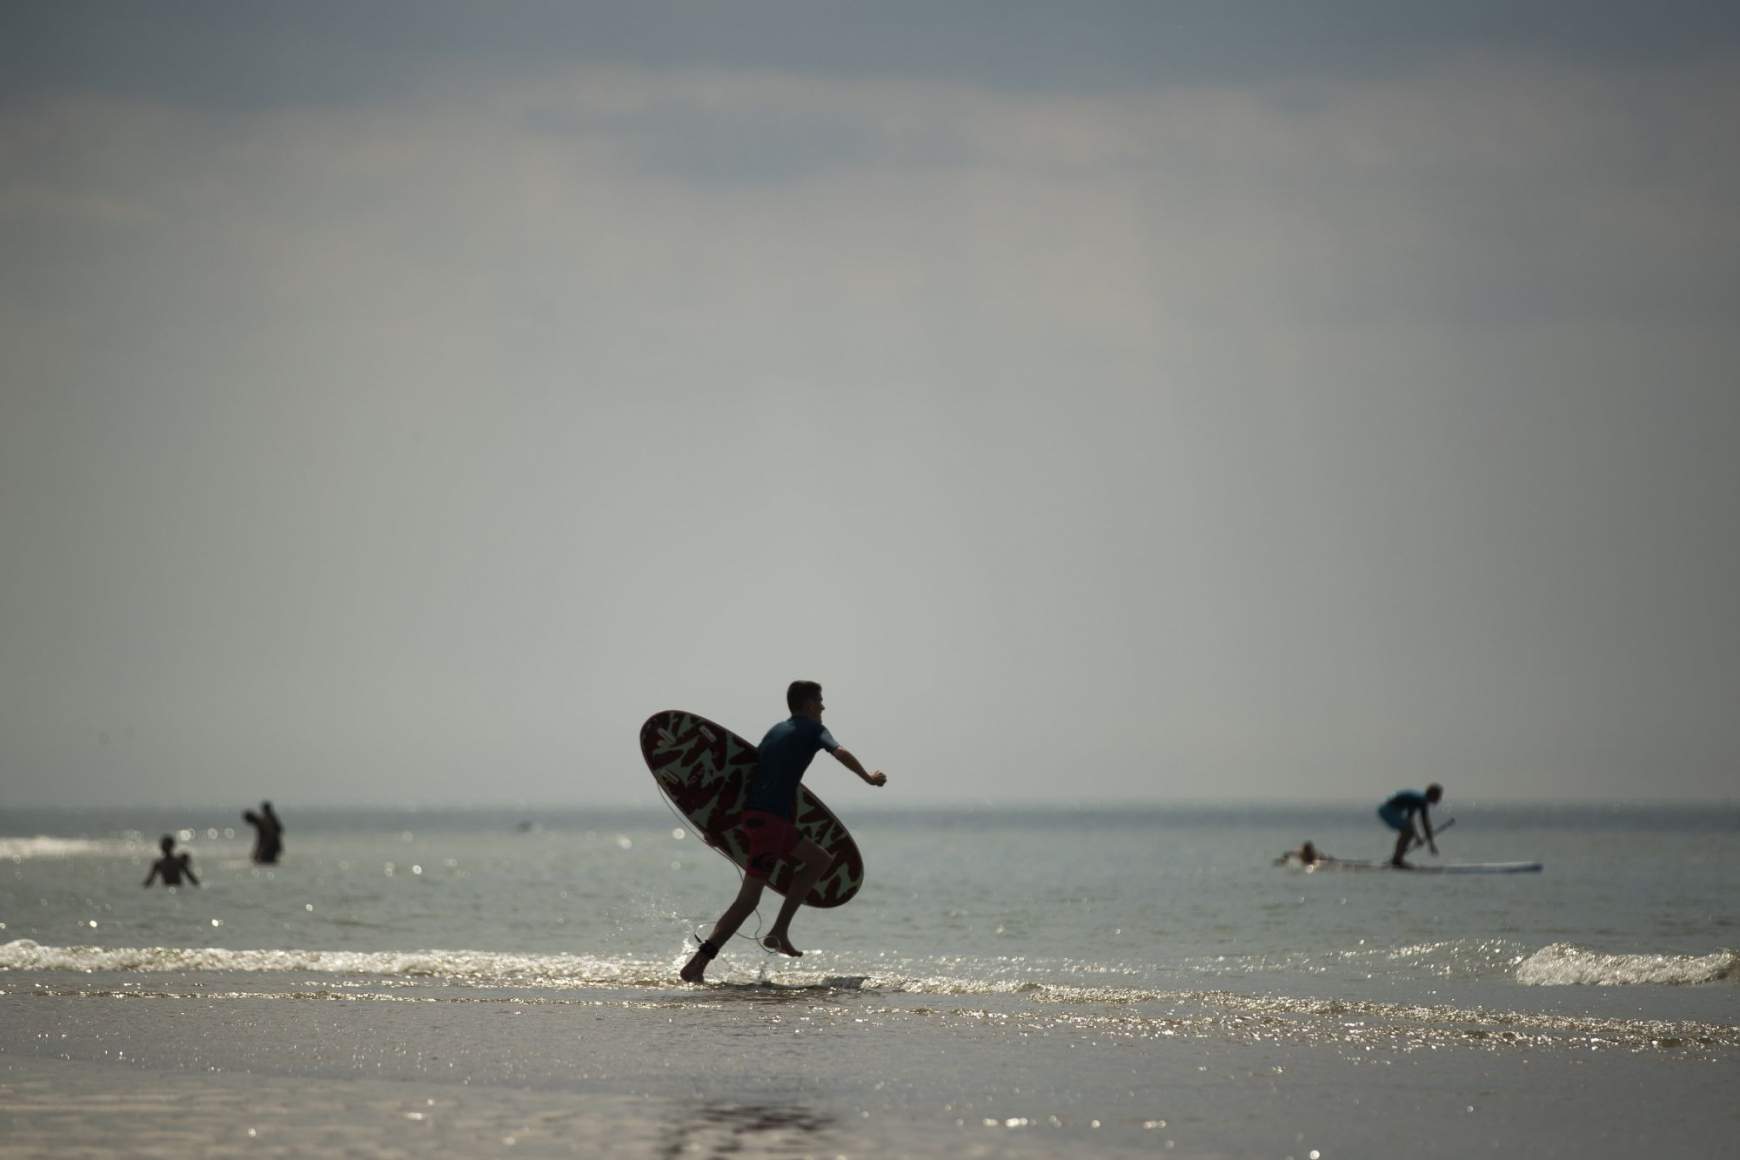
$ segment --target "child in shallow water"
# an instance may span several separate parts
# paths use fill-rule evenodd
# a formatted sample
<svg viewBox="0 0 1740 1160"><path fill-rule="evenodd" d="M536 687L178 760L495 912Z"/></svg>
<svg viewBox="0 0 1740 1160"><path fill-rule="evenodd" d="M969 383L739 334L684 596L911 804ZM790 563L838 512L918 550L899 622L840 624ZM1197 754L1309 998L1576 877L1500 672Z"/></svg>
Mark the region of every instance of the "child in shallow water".
<svg viewBox="0 0 1740 1160"><path fill-rule="evenodd" d="M142 886L148 887L160 876L165 886L180 886L184 876L193 886L200 886L199 880L191 869L191 855L186 852L175 853L174 849L175 839L172 835L164 835L159 843L162 855L154 864Z"/></svg>

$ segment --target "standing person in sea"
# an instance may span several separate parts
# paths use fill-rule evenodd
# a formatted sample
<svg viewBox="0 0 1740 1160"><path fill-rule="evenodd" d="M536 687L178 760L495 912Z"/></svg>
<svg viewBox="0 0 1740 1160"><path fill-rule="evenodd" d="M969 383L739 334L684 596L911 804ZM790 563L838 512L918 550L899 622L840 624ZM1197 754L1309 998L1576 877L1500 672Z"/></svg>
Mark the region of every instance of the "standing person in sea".
<svg viewBox="0 0 1740 1160"><path fill-rule="evenodd" d="M802 956L789 939L789 924L811 887L832 867L833 859L817 844L799 833L795 821L801 781L816 752L824 749L871 786L885 786L887 779L883 771L870 772L849 752L838 744L821 722L825 708L819 683L801 680L790 683L786 697L791 716L770 728L758 746L758 767L749 789L741 823L750 857L738 895L679 974L685 982L701 983L708 964L757 906L769 875L782 857L802 866L794 875L777 918L762 940L765 948L790 956Z"/></svg>
<svg viewBox="0 0 1740 1160"><path fill-rule="evenodd" d="M1424 791L1404 790L1397 792L1377 809L1378 815L1397 835L1390 865L1406 869L1405 855L1414 843L1423 842L1435 857L1438 853L1429 816L1429 806L1437 804L1443 797L1442 785L1431 783ZM1424 835L1417 833L1414 820L1417 814Z"/></svg>
<svg viewBox="0 0 1740 1160"><path fill-rule="evenodd" d="M164 835L160 841L161 857L156 860L142 886L148 887L160 877L165 886L175 887L180 885L184 875L193 886L200 886L199 880L192 870L190 853L184 851L177 853L174 849L176 838L171 835Z"/></svg>
<svg viewBox="0 0 1740 1160"><path fill-rule="evenodd" d="M263 817L270 827L273 841L274 861L283 854L283 836L285 829L282 822L270 801L262 801L261 810Z"/></svg>
<svg viewBox="0 0 1740 1160"><path fill-rule="evenodd" d="M277 862L282 852L282 824L269 801L262 801L260 814L250 810L244 811L243 818L256 830L255 843L251 857L256 864L271 865Z"/></svg>

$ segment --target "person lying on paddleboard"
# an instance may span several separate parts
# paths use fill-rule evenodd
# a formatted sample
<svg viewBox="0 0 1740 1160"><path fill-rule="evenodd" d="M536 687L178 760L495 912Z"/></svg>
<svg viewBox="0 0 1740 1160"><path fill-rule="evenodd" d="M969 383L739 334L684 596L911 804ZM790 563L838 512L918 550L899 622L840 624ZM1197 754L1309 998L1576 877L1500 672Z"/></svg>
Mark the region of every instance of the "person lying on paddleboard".
<svg viewBox="0 0 1740 1160"><path fill-rule="evenodd" d="M1428 812L1429 805L1435 805L1442 799L1443 789L1438 783L1432 783L1422 792L1410 790L1399 791L1378 808L1377 813L1386 825L1398 833L1390 865L1402 868L1408 867L1403 857L1414 843L1423 842L1435 857L1438 853ZM1417 814L1424 835L1416 833L1414 818Z"/></svg>
<svg viewBox="0 0 1740 1160"><path fill-rule="evenodd" d="M799 863L778 916L761 941L765 947L793 957L803 954L789 941L789 925L804 897L831 867L834 860L818 844L800 834L795 823L800 783L816 752L824 749L871 786L883 786L887 779L881 771L868 772L856 757L840 746L822 724L824 707L821 686L813 681L793 681L786 691L791 717L770 728L758 747L758 764L740 824L751 856L737 897L719 919L712 932L679 974L685 982L701 982L708 964L756 908L771 871L782 857Z"/></svg>
<svg viewBox="0 0 1740 1160"><path fill-rule="evenodd" d="M1335 861L1333 857L1318 850L1312 841L1306 839L1297 850L1289 850L1274 860L1276 865L1282 865L1296 861L1306 867L1312 867L1322 862Z"/></svg>

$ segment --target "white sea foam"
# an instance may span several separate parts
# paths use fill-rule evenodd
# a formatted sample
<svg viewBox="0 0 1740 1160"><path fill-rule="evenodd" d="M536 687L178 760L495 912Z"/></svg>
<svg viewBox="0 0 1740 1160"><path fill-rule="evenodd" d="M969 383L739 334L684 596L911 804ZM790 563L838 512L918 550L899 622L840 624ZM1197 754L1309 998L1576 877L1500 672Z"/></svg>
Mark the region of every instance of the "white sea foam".
<svg viewBox="0 0 1740 1160"><path fill-rule="evenodd" d="M1327 951L1289 951L1247 955L1227 954L1194 957L1185 961L1184 966L1194 973L1211 976L1250 976L1271 974L1358 977L1392 974L1411 976L1427 975L1444 978L1487 978L1508 977L1529 951L1526 945L1507 939L1451 939L1398 946L1363 946Z"/></svg>
<svg viewBox="0 0 1740 1160"><path fill-rule="evenodd" d="M141 843L115 839L96 839L74 838L39 835L28 837L20 836L0 837L0 860L14 860L92 856L124 856L137 854L142 848Z"/></svg>
<svg viewBox="0 0 1740 1160"><path fill-rule="evenodd" d="M773 995L817 989L885 997L870 1008L839 1008L845 1014L986 1021L1046 1031L1071 1028L1113 1038L1214 1038L1268 1042L1332 1043L1413 1051L1449 1047L1700 1052L1740 1048L1740 1026L1343 999L1060 985L1033 981L783 972L778 983L733 981L713 992L691 992L673 1000L643 995L620 1001L643 1008L691 1002L695 996ZM285 990L280 984L213 986L159 991L35 980L38 995L222 999L316 999L353 1001L570 1003L573 989L591 986L690 992L676 981L674 963L617 961L574 955L519 955L466 951L374 952L43 946L26 939L0 944L0 969L46 972L245 973L300 973L355 977L333 985L296 980ZM479 994L470 987L508 990Z"/></svg>
<svg viewBox="0 0 1740 1160"><path fill-rule="evenodd" d="M1516 981L1525 985L1582 985L1605 986L1641 984L1693 985L1740 979L1740 952L1723 949L1704 955L1634 953L1622 954L1598 952L1563 943L1555 943L1542 948L1521 961L1516 970Z"/></svg>
<svg viewBox="0 0 1740 1160"><path fill-rule="evenodd" d="M663 965L567 954L541 955L455 950L426 950L399 952L326 951L301 949L243 950L220 948L45 946L27 938L0 944L0 969L29 970L155 972L190 971L271 972L291 971L492 981L638 984L648 979L649 968L658 967L660 981L668 972Z"/></svg>
<svg viewBox="0 0 1740 1160"><path fill-rule="evenodd" d="M436 979L511 985L601 985L662 986L675 982L670 963L661 959L614 958L577 954L522 954L468 950L363 951L173 947L45 946L27 938L0 944L0 969L88 972L300 972ZM1740 953L1724 950L1705 955L1608 954L1555 943L1529 955L1511 957L1517 981L1525 985L1698 984L1740 978ZM1137 1003L1177 997L1177 992L1140 987L1071 985L1018 978L894 973L874 979L872 986L889 992L961 997L1007 995L1051 1003ZM1443 953L1442 945L1387 951L1389 955ZM1498 946L1482 946L1483 957L1498 957ZM792 981L814 985L822 980L792 975Z"/></svg>

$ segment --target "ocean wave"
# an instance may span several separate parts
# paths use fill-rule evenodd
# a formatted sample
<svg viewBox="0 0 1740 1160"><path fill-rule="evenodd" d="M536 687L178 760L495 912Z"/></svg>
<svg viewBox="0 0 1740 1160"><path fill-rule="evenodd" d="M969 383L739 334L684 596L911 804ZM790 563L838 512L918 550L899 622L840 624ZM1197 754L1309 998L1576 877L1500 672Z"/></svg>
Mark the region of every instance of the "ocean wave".
<svg viewBox="0 0 1740 1160"><path fill-rule="evenodd" d="M17 836L0 838L0 860L22 861L26 859L55 858L101 855L135 855L144 848L140 842L116 839L89 839L38 835L30 837Z"/></svg>
<svg viewBox="0 0 1740 1160"><path fill-rule="evenodd" d="M357 951L151 947L45 946L27 938L0 944L0 970L163 973L172 972L303 972L525 986L607 985L660 987L680 985L671 959L608 958L575 954L524 954L467 950ZM1162 992L1133 988L1072 986L1017 979L980 979L945 976L884 975L876 985L890 992L962 997L1016 995L1040 1001L1125 1003L1158 997ZM824 973L782 970L780 980L801 986L827 985L835 977Z"/></svg>
<svg viewBox="0 0 1740 1160"><path fill-rule="evenodd" d="M668 964L564 954L519 954L459 950L377 951L330 951L299 949L243 950L220 948L45 946L27 938L0 944L0 969L88 972L101 971L157 973L178 971L295 972L436 978L478 982L638 984L667 981Z"/></svg>
<svg viewBox="0 0 1740 1160"><path fill-rule="evenodd" d="M1328 951L1304 951L1238 955L1203 956L1186 960L1184 966L1194 974L1238 977L1271 974L1353 977L1395 974L1444 978L1508 978L1528 952L1527 945L1506 939L1455 939L1417 943L1397 947L1364 946Z"/></svg>
<svg viewBox="0 0 1740 1160"><path fill-rule="evenodd" d="M672 964L667 959L435 949L384 951L155 947L45 946L27 938L0 944L0 969L87 972L304 972L522 985L604 985L662 986L674 983ZM1304 964L1293 957L1252 957L1235 964L1222 961L1212 973L1234 974L1275 969L1311 973L1351 969L1366 973L1397 967L1426 974L1489 977L1510 971L1522 985L1618 985L1644 983L1688 985L1740 979L1740 953L1724 950L1702 955L1610 954L1557 943L1525 955L1509 943L1494 942L1448 942L1344 952ZM920 973L893 972L877 979L876 986L889 992L964 997L1018 996L1046 1003L1137 1003L1174 997L1178 992L1141 987L1073 984L1018 977Z"/></svg>
<svg viewBox="0 0 1740 1160"><path fill-rule="evenodd" d="M1705 955L1632 953L1626 954L1600 952L1557 942L1532 953L1518 964L1515 977L1520 984L1536 986L1573 985L1609 986L1639 984L1696 985L1728 980L1740 980L1740 952L1723 949Z"/></svg>
<svg viewBox="0 0 1740 1160"><path fill-rule="evenodd" d="M1699 1053L1740 1049L1740 1026L1368 1000L1244 994L1237 992L1077 986L1036 981L945 976L848 975L782 970L777 981L729 979L702 990L678 983L675 962L609 960L577 955L517 955L473 951L353 952L203 948L139 948L55 947L19 939L0 946L0 968L44 972L150 972L300 973L351 977L328 984L312 981L176 985L159 989L39 978L29 984L39 996L260 1001L273 999L351 1002L560 1004L614 1002L657 1011L705 1002L807 1000L816 993L861 995L870 1006L825 1004L808 1009L819 1015L960 1020L1037 1032L1074 1031L1122 1039L1196 1038L1258 1043L1290 1042L1409 1052L1451 1048ZM588 986L628 989L614 998L575 993Z"/></svg>

